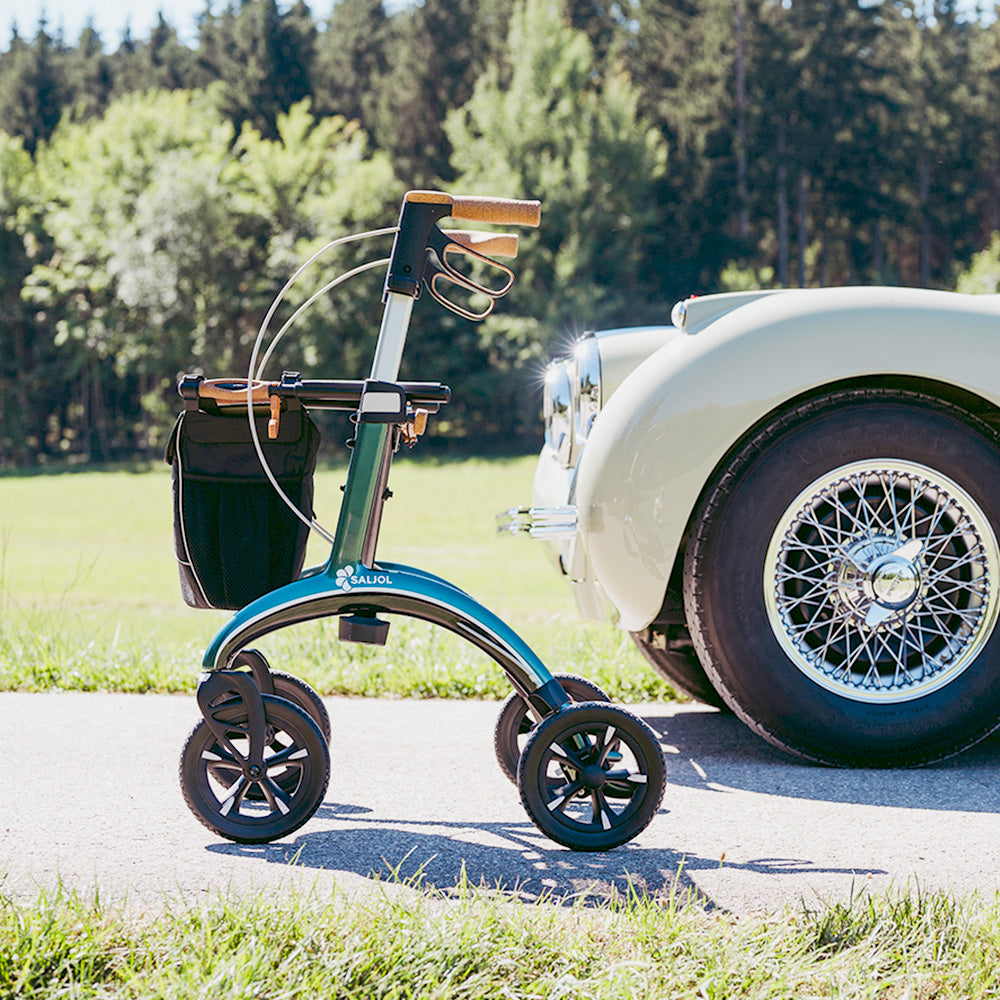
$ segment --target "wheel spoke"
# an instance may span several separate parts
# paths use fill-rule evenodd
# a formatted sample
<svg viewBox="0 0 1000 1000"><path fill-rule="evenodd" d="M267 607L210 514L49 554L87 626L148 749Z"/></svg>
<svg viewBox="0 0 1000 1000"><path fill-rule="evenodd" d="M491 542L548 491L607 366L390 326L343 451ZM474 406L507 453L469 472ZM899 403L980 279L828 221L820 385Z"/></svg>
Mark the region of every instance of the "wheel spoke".
<svg viewBox="0 0 1000 1000"><path fill-rule="evenodd" d="M888 459L884 464L857 462L831 472L798 495L803 499L788 508L772 534L765 579L769 621L784 650L801 670L823 686L858 700L907 700L935 689L973 660L993 628L999 608L993 580L1000 580L1000 548L989 520L962 488L928 468Z"/></svg>
<svg viewBox="0 0 1000 1000"><path fill-rule="evenodd" d="M600 789L594 789L591 794L592 810L592 823L600 823L601 827L606 831L610 830L613 824L612 821L614 815L609 808L607 801L603 793Z"/></svg>
<svg viewBox="0 0 1000 1000"><path fill-rule="evenodd" d="M274 780L268 776L257 783L262 790L272 812L277 811L286 816L291 810L291 799Z"/></svg>
<svg viewBox="0 0 1000 1000"><path fill-rule="evenodd" d="M622 799L632 799L640 789L646 786L648 779L644 773L629 771L625 769L615 769L606 773L606 788L619 793L616 797Z"/></svg>
<svg viewBox="0 0 1000 1000"><path fill-rule="evenodd" d="M298 746L294 743L283 750L268 757L264 760L264 764L268 769L279 766L296 766L301 768L304 760L308 757L308 750Z"/></svg>
<svg viewBox="0 0 1000 1000"><path fill-rule="evenodd" d="M586 766L582 759L576 751L567 746L568 740L561 743L557 746L553 745L549 751L551 755L564 765L578 772L583 771Z"/></svg>
<svg viewBox="0 0 1000 1000"><path fill-rule="evenodd" d="M577 780L566 784L557 789L553 789L554 797L546 802L546 806L551 813L557 811L563 812L567 804L582 788L582 782Z"/></svg>
<svg viewBox="0 0 1000 1000"><path fill-rule="evenodd" d="M220 800L220 810L221 815L226 816L234 809L238 814L250 786L242 772L237 779L229 789L228 793L224 799Z"/></svg>
<svg viewBox="0 0 1000 1000"><path fill-rule="evenodd" d="M609 725L602 736L599 745L599 752L596 763L603 768L609 753L613 748L614 737L617 729L611 725Z"/></svg>

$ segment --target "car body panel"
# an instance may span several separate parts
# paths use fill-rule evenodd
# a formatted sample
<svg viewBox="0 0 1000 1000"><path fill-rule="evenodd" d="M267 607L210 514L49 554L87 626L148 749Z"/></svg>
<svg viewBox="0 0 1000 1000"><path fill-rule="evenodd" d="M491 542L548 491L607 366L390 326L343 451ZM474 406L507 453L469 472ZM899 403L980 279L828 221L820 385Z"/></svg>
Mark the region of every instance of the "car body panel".
<svg viewBox="0 0 1000 1000"><path fill-rule="evenodd" d="M689 334L695 333L724 314L760 298L776 294L782 294L787 290L781 289L719 293L706 296L693 296L676 304L671 314L672 324Z"/></svg>
<svg viewBox="0 0 1000 1000"><path fill-rule="evenodd" d="M747 299L688 327L689 333L662 334L663 344L626 374L605 399L569 482L569 498L577 507L578 537L562 549L563 567L578 590L578 601L584 614L605 608L598 591L605 593L622 627L634 632L656 619L688 521L702 491L726 454L757 422L793 398L832 383L879 376L910 376L952 384L1000 406L1000 296L975 296L901 288L842 288L790 291ZM618 373L627 364L624 341L614 360ZM606 333L601 348L602 363L613 342ZM565 478L559 487L536 483L536 489L567 488ZM878 441L872 441L872 457L879 457Z"/></svg>
<svg viewBox="0 0 1000 1000"><path fill-rule="evenodd" d="M667 343L683 335L683 331L673 326L642 327L614 329L598 332L597 336L601 363L601 388L603 399L607 400L635 368L638 359L646 358Z"/></svg>

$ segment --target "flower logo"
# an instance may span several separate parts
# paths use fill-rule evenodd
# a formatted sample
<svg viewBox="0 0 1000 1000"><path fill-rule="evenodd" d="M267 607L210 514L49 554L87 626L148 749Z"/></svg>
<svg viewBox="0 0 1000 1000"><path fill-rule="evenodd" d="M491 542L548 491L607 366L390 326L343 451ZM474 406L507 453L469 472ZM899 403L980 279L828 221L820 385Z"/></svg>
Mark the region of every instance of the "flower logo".
<svg viewBox="0 0 1000 1000"><path fill-rule="evenodd" d="M350 565L337 569L335 580L335 585L345 592L351 591L351 581L355 573L354 567Z"/></svg>

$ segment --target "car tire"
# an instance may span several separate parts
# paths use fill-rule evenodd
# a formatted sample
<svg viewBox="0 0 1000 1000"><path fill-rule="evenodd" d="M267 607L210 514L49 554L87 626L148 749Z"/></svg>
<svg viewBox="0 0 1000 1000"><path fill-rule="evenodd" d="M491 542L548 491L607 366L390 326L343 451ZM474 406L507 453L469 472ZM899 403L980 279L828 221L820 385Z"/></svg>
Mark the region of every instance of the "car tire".
<svg viewBox="0 0 1000 1000"><path fill-rule="evenodd" d="M997 621L1000 557L995 530L1000 521L1000 449L988 425L956 407L918 393L873 389L840 391L796 406L766 423L736 449L707 488L694 516L685 558L684 602L693 643L714 687L739 717L775 746L818 763L852 766L912 766L936 761L967 748L994 730L1000 721L1000 638Z"/></svg>
<svg viewBox="0 0 1000 1000"><path fill-rule="evenodd" d="M649 664L676 690L696 701L727 711L728 707L713 686L699 660L692 645L683 645L673 648L663 648L659 643L663 641L650 627L642 632L629 633L637 647Z"/></svg>

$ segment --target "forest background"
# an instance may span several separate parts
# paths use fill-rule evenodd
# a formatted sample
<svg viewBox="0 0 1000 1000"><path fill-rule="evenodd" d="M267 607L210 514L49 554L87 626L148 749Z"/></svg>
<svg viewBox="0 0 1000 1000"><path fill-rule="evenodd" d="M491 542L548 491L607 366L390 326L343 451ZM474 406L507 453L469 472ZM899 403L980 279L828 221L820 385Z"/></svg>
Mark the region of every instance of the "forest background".
<svg viewBox="0 0 1000 1000"><path fill-rule="evenodd" d="M475 326L421 299L402 377L449 382L455 392L436 429L455 448L531 447L539 435L540 375L546 359L585 329L667 322L671 303L688 294L748 287L895 284L997 292L1000 282L1000 24L994 3L961 13L950 0L620 0L433 0L389 7L378 0L339 0L321 23L303 1L241 0L216 13L207 5L191 45L162 16L148 38L125 36L109 46L90 28L74 41L50 34L43 20L31 40L13 32L0 57L0 468L150 458L161 452L178 402L174 386L182 371L244 375L251 342L272 298L303 259L338 235L393 225L402 191L416 186L542 200L543 227L523 236L516 286L494 316ZM295 322L274 366L329 377L365 377L377 331L382 274L369 272L324 297ZM288 302L274 329L338 271L388 254L384 238L335 251Z"/></svg>

